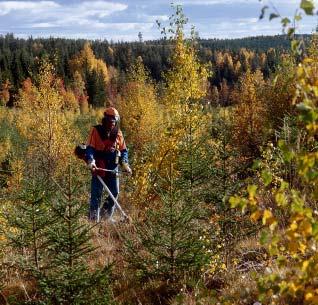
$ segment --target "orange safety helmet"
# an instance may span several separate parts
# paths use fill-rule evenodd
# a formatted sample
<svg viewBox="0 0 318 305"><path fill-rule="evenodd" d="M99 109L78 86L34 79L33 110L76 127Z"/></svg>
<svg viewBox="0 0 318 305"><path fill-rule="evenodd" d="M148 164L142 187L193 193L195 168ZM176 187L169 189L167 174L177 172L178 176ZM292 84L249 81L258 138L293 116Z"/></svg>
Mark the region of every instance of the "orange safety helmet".
<svg viewBox="0 0 318 305"><path fill-rule="evenodd" d="M104 116L113 116L115 119L117 123L120 119L120 116L118 111L113 107L110 107L106 108L104 112Z"/></svg>

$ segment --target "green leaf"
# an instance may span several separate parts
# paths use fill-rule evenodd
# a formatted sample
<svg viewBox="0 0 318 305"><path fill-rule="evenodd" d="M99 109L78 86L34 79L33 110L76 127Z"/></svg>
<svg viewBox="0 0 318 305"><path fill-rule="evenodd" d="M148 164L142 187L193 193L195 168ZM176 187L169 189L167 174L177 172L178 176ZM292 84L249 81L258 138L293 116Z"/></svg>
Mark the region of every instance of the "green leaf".
<svg viewBox="0 0 318 305"><path fill-rule="evenodd" d="M290 19L286 17L282 19L281 22L284 27L285 27L289 24L291 23Z"/></svg>
<svg viewBox="0 0 318 305"><path fill-rule="evenodd" d="M265 245L269 240L269 235L267 231L263 231L261 232L260 241L261 245Z"/></svg>
<svg viewBox="0 0 318 305"><path fill-rule="evenodd" d="M287 259L285 256L281 255L280 254L277 258L277 262L280 267L284 267L285 263L286 265Z"/></svg>
<svg viewBox="0 0 318 305"><path fill-rule="evenodd" d="M249 194L249 196L250 196L254 197L256 194L257 188L259 188L255 185L249 185L247 186L247 190Z"/></svg>
<svg viewBox="0 0 318 305"><path fill-rule="evenodd" d="M280 17L278 14L272 13L271 13L269 17L269 20L273 20L272 19Z"/></svg>
<svg viewBox="0 0 318 305"><path fill-rule="evenodd" d="M300 8L304 10L307 15L313 15L314 7L314 2L311 0L302 0L301 3Z"/></svg>
<svg viewBox="0 0 318 305"><path fill-rule="evenodd" d="M287 32L288 37L292 37L295 33L295 28L289 28Z"/></svg>
<svg viewBox="0 0 318 305"><path fill-rule="evenodd" d="M286 195L282 192L277 192L275 196L275 200L276 200L278 206L286 206L287 202L288 203Z"/></svg>
<svg viewBox="0 0 318 305"><path fill-rule="evenodd" d="M288 163L294 158L295 154L291 148L286 144L284 140L279 140L278 145L281 150L283 154L283 157L284 161Z"/></svg>
<svg viewBox="0 0 318 305"><path fill-rule="evenodd" d="M296 14L294 18L296 22L302 20L302 16L300 14L297 14L297 16Z"/></svg>
<svg viewBox="0 0 318 305"><path fill-rule="evenodd" d="M262 170L261 176L266 187L267 186L272 182L272 175L269 171L265 170L263 172Z"/></svg>
<svg viewBox="0 0 318 305"><path fill-rule="evenodd" d="M291 43L291 48L294 53L297 53L299 49L300 43L300 41L294 40L292 40Z"/></svg>
<svg viewBox="0 0 318 305"><path fill-rule="evenodd" d="M300 193L297 191L293 190L291 191L292 195L291 210L294 213L298 213L303 214L304 212L304 202L302 198L301 197Z"/></svg>
<svg viewBox="0 0 318 305"><path fill-rule="evenodd" d="M256 160L253 161L252 169L254 170L258 170L261 166L262 164L261 160L256 159Z"/></svg>
<svg viewBox="0 0 318 305"><path fill-rule="evenodd" d="M289 187L289 183L285 181L282 181L279 189L281 191L287 190Z"/></svg>
<svg viewBox="0 0 318 305"><path fill-rule="evenodd" d="M239 206L241 202L241 198L237 196L236 197L232 196L231 198L230 196L229 202L231 206L231 208L235 208Z"/></svg>
<svg viewBox="0 0 318 305"><path fill-rule="evenodd" d="M317 236L318 234L318 223L316 222L315 222L312 227L313 231L313 233L312 231L313 236Z"/></svg>

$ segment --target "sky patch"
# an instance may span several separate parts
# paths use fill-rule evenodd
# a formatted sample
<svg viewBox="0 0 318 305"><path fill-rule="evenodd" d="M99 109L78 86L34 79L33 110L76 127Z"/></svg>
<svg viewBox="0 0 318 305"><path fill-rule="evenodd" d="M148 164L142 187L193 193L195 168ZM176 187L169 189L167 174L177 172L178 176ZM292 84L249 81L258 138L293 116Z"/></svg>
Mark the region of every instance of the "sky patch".
<svg viewBox="0 0 318 305"><path fill-rule="evenodd" d="M138 33L141 32L145 40L160 38L160 32L157 27L156 20L165 23L173 12L170 5L171 0L119 0L107 1L103 0L83 1L67 0L41 1L37 0L29 1L0 1L0 34L12 33L19 37L26 38L30 36L37 37L61 37L95 39L104 39L116 41L120 40L131 41L138 39ZM251 36L281 34L281 26L277 20L270 22L266 19L260 21L258 18L262 5L266 4L266 1L261 2L257 0L176 0L175 3L183 6L185 13L189 20L189 24L194 25L201 38L234 38ZM272 0L271 2L282 15L292 17L297 7L299 0ZM317 27L317 17L303 19L298 28L298 33L310 33Z"/></svg>

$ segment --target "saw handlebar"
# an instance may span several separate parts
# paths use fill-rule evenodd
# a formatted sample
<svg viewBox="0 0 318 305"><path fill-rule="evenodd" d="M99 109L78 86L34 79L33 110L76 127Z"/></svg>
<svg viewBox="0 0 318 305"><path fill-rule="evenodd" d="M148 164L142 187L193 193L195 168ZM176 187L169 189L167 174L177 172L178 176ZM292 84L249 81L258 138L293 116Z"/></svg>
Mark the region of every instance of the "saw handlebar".
<svg viewBox="0 0 318 305"><path fill-rule="evenodd" d="M115 174L125 174L129 175L130 174L126 171L122 171L112 170L101 168L97 168L94 170L98 171L109 172Z"/></svg>

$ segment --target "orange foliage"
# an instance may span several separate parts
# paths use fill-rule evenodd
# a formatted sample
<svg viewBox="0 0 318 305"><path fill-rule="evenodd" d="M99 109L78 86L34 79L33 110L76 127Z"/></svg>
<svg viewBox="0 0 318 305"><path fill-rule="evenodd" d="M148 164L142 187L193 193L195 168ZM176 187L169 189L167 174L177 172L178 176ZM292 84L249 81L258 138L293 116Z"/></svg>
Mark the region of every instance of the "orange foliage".
<svg viewBox="0 0 318 305"><path fill-rule="evenodd" d="M233 140L242 153L247 158L255 158L259 153L259 149L262 142L266 111L260 93L265 84L262 73L259 70L254 73L248 71L245 75L240 78L238 88L235 89L232 95L232 99L237 105L234 111L234 129Z"/></svg>
<svg viewBox="0 0 318 305"><path fill-rule="evenodd" d="M37 97L37 93L34 85L33 84L31 79L29 77L22 82L22 87L19 92L20 92L20 95L23 91L23 94L28 101L32 104L36 102Z"/></svg>
<svg viewBox="0 0 318 305"><path fill-rule="evenodd" d="M7 80L1 85L0 94L0 105L5 105L9 102L10 98L10 94L11 84L9 80Z"/></svg>
<svg viewBox="0 0 318 305"><path fill-rule="evenodd" d="M65 110L71 110L78 109L79 104L77 99L73 91L65 88L64 81L60 79L57 79L56 81L58 89L59 93L60 92L63 102L62 109Z"/></svg>

